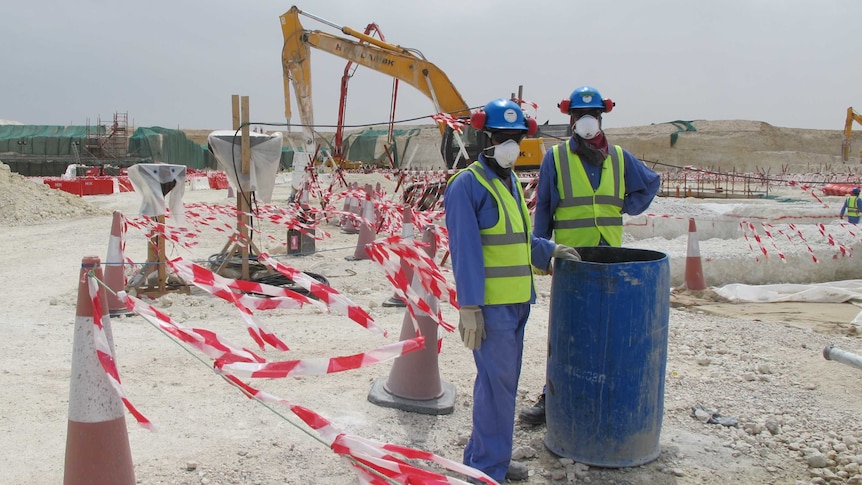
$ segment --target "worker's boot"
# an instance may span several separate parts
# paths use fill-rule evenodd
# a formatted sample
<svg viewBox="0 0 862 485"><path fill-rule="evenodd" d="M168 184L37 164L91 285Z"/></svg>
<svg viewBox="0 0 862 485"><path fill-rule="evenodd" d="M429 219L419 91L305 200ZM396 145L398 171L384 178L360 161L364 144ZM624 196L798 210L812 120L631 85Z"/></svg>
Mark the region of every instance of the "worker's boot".
<svg viewBox="0 0 862 485"><path fill-rule="evenodd" d="M509 481L526 481L529 477L529 471L527 466L519 461L511 460L506 474L506 479Z"/></svg>
<svg viewBox="0 0 862 485"><path fill-rule="evenodd" d="M519 418L522 423L532 425L540 425L545 423L546 416L545 409L545 393L542 393L534 406L523 410L519 414Z"/></svg>

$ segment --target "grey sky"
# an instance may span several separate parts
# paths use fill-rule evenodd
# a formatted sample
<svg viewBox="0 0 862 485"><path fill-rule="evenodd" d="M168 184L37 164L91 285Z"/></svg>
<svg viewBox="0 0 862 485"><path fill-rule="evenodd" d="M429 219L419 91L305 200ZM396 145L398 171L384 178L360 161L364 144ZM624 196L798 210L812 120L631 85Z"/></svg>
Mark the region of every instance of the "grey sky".
<svg viewBox="0 0 862 485"><path fill-rule="evenodd" d="M605 118L605 127L634 126L678 120L748 119L791 128L842 129L846 107L862 108L862 41L858 27L862 18L862 0L727 0L723 1L655 0L582 1L444 0L424 1L350 0L309 0L298 8L361 32L369 22L376 22L389 42L417 49L446 73L471 107L513 93L523 84L525 99L539 104L538 121L565 122L555 105L578 85L591 84L618 104ZM127 112L135 125L209 129L230 128L231 120L230 94L249 95L252 121L284 123L279 16L294 4L257 0L151 0L143 2L32 0L8 2L0 19L0 44L4 45L0 74L0 118L31 124L82 124L110 120L115 112ZM392 79L360 67L349 85L347 125L387 121ZM345 61L320 50L312 50L315 122L330 125L337 121L339 84ZM401 84L396 120L434 114L431 101L406 84ZM301 19L305 27L340 34L311 19Z"/></svg>

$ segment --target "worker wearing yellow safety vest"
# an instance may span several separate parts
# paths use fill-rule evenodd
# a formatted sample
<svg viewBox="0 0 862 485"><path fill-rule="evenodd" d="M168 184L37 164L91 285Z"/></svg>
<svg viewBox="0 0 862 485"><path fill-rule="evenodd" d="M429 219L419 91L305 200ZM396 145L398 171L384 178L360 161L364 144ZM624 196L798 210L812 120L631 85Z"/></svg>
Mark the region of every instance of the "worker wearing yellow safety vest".
<svg viewBox="0 0 862 485"><path fill-rule="evenodd" d="M602 97L598 90L589 86L580 86L558 104L562 113L569 115L573 134L566 142L553 147L546 152L540 167L534 216L534 236L541 238L553 238L556 243L574 247L605 246L622 246L623 214L637 215L646 210L659 190L661 182L659 175L625 149L609 143L601 128L602 115L611 111L615 105L614 101ZM519 418L522 423L536 425L545 423L545 395L543 391L535 405L520 412Z"/></svg>
<svg viewBox="0 0 862 485"><path fill-rule="evenodd" d="M464 463L483 472L495 480L527 480L527 465L511 460L517 388L524 345L524 329L536 294L533 278L533 265L537 255L544 260L541 269L548 269L550 257L579 258L573 249L532 235L529 215L521 185L511 169L519 155L521 138L537 129L535 121L525 116L518 104L506 99L497 99L471 115L471 125L476 130L483 148L477 160L449 180L444 196L445 217L459 308L459 332L466 347L472 350L477 371L473 392L473 430L464 451Z"/></svg>
<svg viewBox="0 0 862 485"><path fill-rule="evenodd" d="M862 206L860 206L860 200L859 196L860 190L858 187L851 189L851 195L846 198L840 213L839 217L843 218L846 212L848 222L852 224L858 224L860 221L860 213L862 213Z"/></svg>

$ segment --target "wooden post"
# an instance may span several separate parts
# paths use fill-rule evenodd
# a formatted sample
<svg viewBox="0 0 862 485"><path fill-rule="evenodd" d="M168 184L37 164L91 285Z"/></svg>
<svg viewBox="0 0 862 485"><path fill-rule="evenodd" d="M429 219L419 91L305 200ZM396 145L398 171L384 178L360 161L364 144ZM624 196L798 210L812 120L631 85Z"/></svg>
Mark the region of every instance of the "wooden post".
<svg viewBox="0 0 862 485"><path fill-rule="evenodd" d="M251 192L243 197L243 191L238 191L238 201L237 205L239 228L240 234L244 242L241 246L241 260L242 268L241 272L243 280L249 280L249 250L251 242L248 229L249 225L250 202ZM250 171L250 150L249 127L249 100L248 96L242 96L241 101L241 152L242 174L247 176Z"/></svg>
<svg viewBox="0 0 862 485"><path fill-rule="evenodd" d="M167 283L168 277L168 270L166 262L166 244L164 233L166 226L166 216L162 214L154 217L156 225L148 240L148 252L147 262L143 269L140 283L136 287L139 293L154 297L162 296L169 291L178 290L187 293L189 292L188 285L184 284L177 286L168 287ZM149 275L155 272L157 275L157 282L152 285L149 282Z"/></svg>
<svg viewBox="0 0 862 485"><path fill-rule="evenodd" d="M251 210L250 201L253 193L247 193L238 186L236 207L237 213L237 230L240 240L234 246L240 246L223 252L226 258L216 272L220 274L228 259L232 258L234 254L238 253L241 260L241 279L250 280L249 263L250 249L252 245L249 232L250 220L249 214ZM250 174L251 155L250 151L249 104L249 96L232 95L232 117L233 129L241 132L240 156L241 162L241 174L246 175ZM230 240L226 245L225 250L230 246Z"/></svg>

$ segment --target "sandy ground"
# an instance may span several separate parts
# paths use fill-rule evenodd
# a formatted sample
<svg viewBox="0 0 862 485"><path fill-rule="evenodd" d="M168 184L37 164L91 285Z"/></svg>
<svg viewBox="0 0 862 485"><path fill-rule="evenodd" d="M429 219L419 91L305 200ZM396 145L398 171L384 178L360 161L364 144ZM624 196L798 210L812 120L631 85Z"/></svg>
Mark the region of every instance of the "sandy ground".
<svg viewBox="0 0 862 485"><path fill-rule="evenodd" d="M543 445L544 427L515 427L516 454L531 468L527 484L586 483L640 484L807 483L858 483L862 457L859 392L862 375L857 369L822 358L822 349L830 343L853 352L862 348L850 321L859 311L853 304L737 304L722 302L706 293L673 291L660 455L654 462L631 468L607 469L584 466L552 455ZM127 415L129 437L138 484L357 484L352 467L327 448L312 431L282 406L267 407L245 397L210 370L212 362L171 339L138 316L114 318L112 324L118 364L128 399L157 426L154 433L141 428ZM105 256L114 209L136 217L140 200L134 192L84 198L104 212L2 227L0 245L11 256L0 269L4 305L0 309L0 384L5 391L0 396L0 482L11 484L60 483L63 474L73 332L79 263L84 255ZM349 433L376 440L415 447L458 461L470 430L471 390L475 367L457 334L445 333L439 358L440 377L457 389L454 413L436 417L376 406L366 400L373 380L389 375L391 362L337 374L256 381L260 388L318 412ZM404 309L380 306L393 292L373 262L344 260L354 252L357 238L329 226L331 238L318 242L315 255L279 259L287 265L326 276L332 286L366 309L390 335L384 338L366 331L344 317L309 309L260 312L259 317L292 348L286 358L326 357L364 351L397 340L404 321ZM171 293L152 302L183 325L208 328L243 346L253 346L234 307L195 288L190 294ZM529 406L544 382L550 278L539 278L539 297L528 324L518 407ZM204 232L191 250L173 250L168 255L203 261L226 245L225 233ZM692 408L700 406L739 419L736 428L706 423L692 416ZM223 190L186 191L185 203L232 204ZM146 237L132 229L126 243L126 256L137 262L146 260ZM273 202L285 202L289 187L279 184ZM279 243L262 239L262 249L277 254ZM444 304L446 321L457 322L457 311Z"/></svg>

